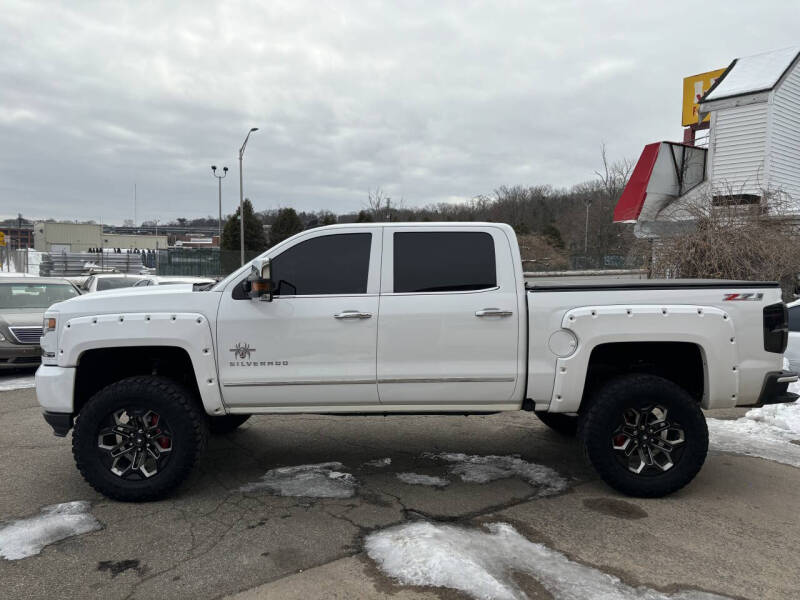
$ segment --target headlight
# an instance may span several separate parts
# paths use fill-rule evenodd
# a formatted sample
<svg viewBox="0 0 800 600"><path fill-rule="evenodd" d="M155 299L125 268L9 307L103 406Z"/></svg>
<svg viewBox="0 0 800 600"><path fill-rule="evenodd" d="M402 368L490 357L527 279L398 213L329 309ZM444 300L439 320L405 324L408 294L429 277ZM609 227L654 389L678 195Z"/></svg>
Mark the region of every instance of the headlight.
<svg viewBox="0 0 800 600"><path fill-rule="evenodd" d="M2 333L0 333L0 342L2 342L6 341L5 335L4 337Z"/></svg>
<svg viewBox="0 0 800 600"><path fill-rule="evenodd" d="M45 317L43 323L43 332L54 331L56 328L56 318L52 317Z"/></svg>

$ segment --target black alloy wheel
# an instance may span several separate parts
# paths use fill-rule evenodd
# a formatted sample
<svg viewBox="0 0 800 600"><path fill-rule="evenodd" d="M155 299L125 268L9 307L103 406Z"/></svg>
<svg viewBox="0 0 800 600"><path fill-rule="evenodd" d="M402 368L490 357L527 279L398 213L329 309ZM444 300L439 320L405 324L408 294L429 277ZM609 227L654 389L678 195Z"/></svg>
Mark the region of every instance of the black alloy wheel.
<svg viewBox="0 0 800 600"><path fill-rule="evenodd" d="M169 425L163 417L154 411L137 408L122 408L108 415L98 435L98 448L106 453L101 455L101 461L113 474L124 479L139 480L152 477L167 466L173 447L172 437Z"/></svg>
<svg viewBox="0 0 800 600"><path fill-rule="evenodd" d="M613 488L628 495L643 497L661 497L682 488L694 478L704 463L708 449L708 429L698 400L672 381L650 374L629 374L612 379L595 389L580 412L578 432L588 459L604 481Z"/></svg>
<svg viewBox="0 0 800 600"><path fill-rule="evenodd" d="M78 414L73 432L73 453L78 469L89 484L107 497L124 501L144 501L158 499L168 495L188 477L204 448L208 435L208 419L198 399L185 387L176 381L160 376L135 376L113 383L100 390L83 406Z"/></svg>

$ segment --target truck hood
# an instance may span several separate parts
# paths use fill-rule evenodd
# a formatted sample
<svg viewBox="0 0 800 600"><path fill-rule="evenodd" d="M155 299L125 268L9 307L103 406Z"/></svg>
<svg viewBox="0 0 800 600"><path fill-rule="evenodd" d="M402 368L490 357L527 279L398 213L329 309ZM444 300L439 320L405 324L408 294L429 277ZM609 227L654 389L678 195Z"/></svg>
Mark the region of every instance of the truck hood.
<svg viewBox="0 0 800 600"><path fill-rule="evenodd" d="M48 309L47 313L58 312L61 319L82 316L105 314L115 314L153 312L190 312L203 314L210 320L214 320L222 293L208 291L194 292L191 285L168 285L133 289L125 288L92 293L80 296L55 304Z"/></svg>
<svg viewBox="0 0 800 600"><path fill-rule="evenodd" d="M134 286L123 288L119 288L94 292L91 294L101 294L105 296L112 295L117 295L150 293L169 291L192 291L194 285L190 283L188 284L172 284L168 286L160 286L156 285L136 287ZM165 290L164 287L168 287L172 289Z"/></svg>

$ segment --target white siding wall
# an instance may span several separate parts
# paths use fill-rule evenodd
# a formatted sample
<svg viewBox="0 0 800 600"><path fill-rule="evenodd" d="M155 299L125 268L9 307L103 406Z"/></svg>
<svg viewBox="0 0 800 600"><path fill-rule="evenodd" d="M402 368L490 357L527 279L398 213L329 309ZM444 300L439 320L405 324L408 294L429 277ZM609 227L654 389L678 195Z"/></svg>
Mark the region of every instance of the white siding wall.
<svg viewBox="0 0 800 600"><path fill-rule="evenodd" d="M715 193L742 193L759 194L765 183L764 161L766 152L768 103L761 103L719 109L714 116L715 121L712 125L712 180Z"/></svg>
<svg viewBox="0 0 800 600"><path fill-rule="evenodd" d="M770 133L767 166L769 173L769 183L771 188L780 188L791 196L795 201L800 202L800 64L796 64L774 93L774 98L771 106Z"/></svg>

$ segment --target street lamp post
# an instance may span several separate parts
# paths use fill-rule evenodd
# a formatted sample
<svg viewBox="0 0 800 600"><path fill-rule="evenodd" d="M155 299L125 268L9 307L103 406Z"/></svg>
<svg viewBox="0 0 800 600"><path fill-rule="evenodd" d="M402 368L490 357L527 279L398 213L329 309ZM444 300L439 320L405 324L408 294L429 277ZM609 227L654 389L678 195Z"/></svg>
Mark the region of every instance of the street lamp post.
<svg viewBox="0 0 800 600"><path fill-rule="evenodd" d="M228 167L223 167L223 175L217 175L216 170L217 168L215 164L211 166L213 176L218 179L218 186L219 190L218 194L219 200L219 209L218 232L218 242L221 247L222 223L221 195L221 180L226 176L228 171Z"/></svg>
<svg viewBox="0 0 800 600"><path fill-rule="evenodd" d="M245 260L244 231L243 195L243 187L242 164L244 151L250 134L258 130L256 127L250 129L239 151L239 157L240 201L240 254L241 264L243 267Z"/></svg>
<svg viewBox="0 0 800 600"><path fill-rule="evenodd" d="M588 237L589 215L589 209L591 204L591 200L586 199L585 202L586 213L585 222L585 230L584 249L584 253L585 261L588 251Z"/></svg>

